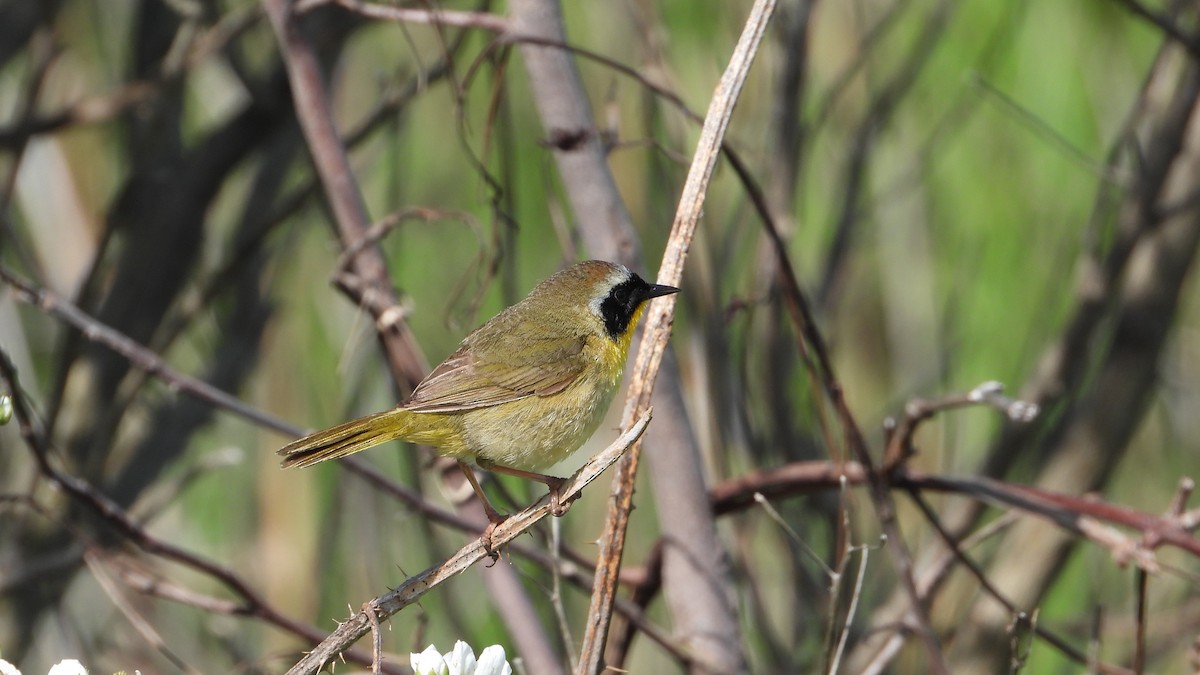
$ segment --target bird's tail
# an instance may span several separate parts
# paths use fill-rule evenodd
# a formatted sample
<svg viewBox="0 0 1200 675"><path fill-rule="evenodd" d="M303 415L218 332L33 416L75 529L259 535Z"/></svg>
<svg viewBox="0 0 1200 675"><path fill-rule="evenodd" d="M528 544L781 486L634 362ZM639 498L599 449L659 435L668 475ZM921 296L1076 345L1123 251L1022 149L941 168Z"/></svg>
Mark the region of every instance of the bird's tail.
<svg viewBox="0 0 1200 675"><path fill-rule="evenodd" d="M315 433L292 442L276 452L283 457L282 467L305 467L327 460L343 457L391 440L405 437L410 430L413 413L402 409L394 409L364 417Z"/></svg>

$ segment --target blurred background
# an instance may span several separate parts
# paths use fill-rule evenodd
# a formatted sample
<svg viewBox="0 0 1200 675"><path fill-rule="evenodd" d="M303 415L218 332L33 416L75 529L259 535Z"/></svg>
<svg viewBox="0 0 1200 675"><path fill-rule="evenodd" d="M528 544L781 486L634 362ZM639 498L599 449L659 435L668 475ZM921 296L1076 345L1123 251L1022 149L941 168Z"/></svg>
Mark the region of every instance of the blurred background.
<svg viewBox="0 0 1200 675"><path fill-rule="evenodd" d="M851 457L836 417L803 357L763 215L768 212L816 318L848 405L878 460L887 418L902 418L907 401L959 393L992 379L1043 410L1034 423L1013 423L988 407L942 412L921 427L909 465L924 472L1032 484L1157 516L1167 512L1183 478L1200 473L1200 296L1190 270L1200 232L1200 146L1191 122L1200 101L1200 34L1195 3L880 0L828 3L781 0L728 131L727 142L747 168L745 178L720 161L681 285L667 386L682 405L656 418L647 441L622 581L655 637L617 624L610 661L634 672L828 672L932 672L867 491L797 478L766 498L713 509L661 497L673 467L696 467L708 488L786 466L835 466ZM298 123L277 38L260 5L249 0L0 0L0 344L52 465L110 499L152 538L225 568L253 597L135 537L49 477L13 421L0 429L0 656L35 674L70 656L99 672L281 672L361 604L447 556L473 538L339 465L281 472L274 451L291 437L261 421L265 415L304 431L394 406L411 387L384 358L374 319L336 285L344 250ZM606 254L594 212L579 212L563 158L583 144L604 156L640 248L635 271L654 277L707 104L741 30L750 2L563 2L563 23L595 126L557 130L538 107L548 85L528 69L529 50L488 30L366 18L334 3L304 2L303 32L319 58L349 155L392 285L425 368L448 355L467 332L569 262ZM919 493L956 537L982 533L966 550L982 574L965 572L913 500L896 490L899 525L927 597L929 620L950 673L1191 672L1200 667L1200 567L1192 552L1161 547L1148 576L1131 563L1149 526L1084 537L1017 509L957 494ZM491 568L475 567L389 620L382 637L393 671L426 644L502 644L533 673L571 670L588 611L590 569L607 509L608 477L601 477L563 519L542 525ZM710 523L702 574L722 594L733 630L698 648L696 612L680 610L698 589L667 565L677 511ZM443 512L471 515L457 484L421 451L394 443L360 455L362 465ZM64 302L163 359L172 372L151 374L52 312ZM188 394L173 372L193 377L234 396L260 420ZM449 3L443 7L524 22L531 3ZM540 487L503 479L502 510L515 511L543 494ZM617 435L619 403L565 474ZM1005 609L980 582L981 574L1020 611Z"/></svg>

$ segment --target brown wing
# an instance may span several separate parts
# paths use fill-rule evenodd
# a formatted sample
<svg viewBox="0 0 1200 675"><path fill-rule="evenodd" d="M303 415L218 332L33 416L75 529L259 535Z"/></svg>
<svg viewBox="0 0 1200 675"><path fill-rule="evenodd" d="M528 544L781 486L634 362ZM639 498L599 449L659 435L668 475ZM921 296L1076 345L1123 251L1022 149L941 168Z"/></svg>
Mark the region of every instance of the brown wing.
<svg viewBox="0 0 1200 675"><path fill-rule="evenodd" d="M583 337L528 337L528 332L506 331L499 334L472 334L458 350L435 369L417 388L403 407L414 412L450 412L493 406L533 396L547 396L566 389L583 371L587 363L583 351L587 339Z"/></svg>

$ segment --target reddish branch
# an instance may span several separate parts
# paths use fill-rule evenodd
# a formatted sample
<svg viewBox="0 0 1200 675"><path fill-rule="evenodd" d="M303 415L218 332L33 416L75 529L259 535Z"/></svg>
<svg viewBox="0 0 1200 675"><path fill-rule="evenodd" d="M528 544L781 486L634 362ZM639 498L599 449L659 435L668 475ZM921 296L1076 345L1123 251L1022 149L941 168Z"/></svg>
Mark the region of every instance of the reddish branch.
<svg viewBox="0 0 1200 675"><path fill-rule="evenodd" d="M928 491L952 493L970 497L983 502L1015 509L1047 520L1079 536L1087 538L1111 550L1119 563L1127 561L1129 551L1123 547L1133 544L1146 551L1165 546L1175 547L1200 558L1200 540L1190 533L1200 527L1200 509L1156 515L1089 497L1072 496L1023 485L979 477L954 477L931 474L909 468L899 468L878 478L888 490ZM753 505L756 493L773 500L839 489L843 481L852 486L870 485L868 470L856 462L811 461L794 463L773 469L752 472L716 485L710 492L715 513L722 514L743 510ZM1137 531L1143 537L1137 542L1107 538L1090 526L1094 523L1117 525Z"/></svg>

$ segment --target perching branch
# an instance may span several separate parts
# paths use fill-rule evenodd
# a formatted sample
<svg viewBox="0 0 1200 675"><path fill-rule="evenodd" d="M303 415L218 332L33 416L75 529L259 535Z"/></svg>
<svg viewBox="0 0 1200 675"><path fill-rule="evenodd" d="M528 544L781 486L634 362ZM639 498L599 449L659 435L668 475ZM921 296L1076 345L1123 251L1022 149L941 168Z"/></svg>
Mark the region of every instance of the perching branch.
<svg viewBox="0 0 1200 675"><path fill-rule="evenodd" d="M373 619L367 614L372 612L377 620L381 621L419 600L425 593L462 572L489 555L482 538L470 543L444 562L406 580L395 589L366 603L363 610L353 615L288 671L288 675L305 675L314 673L371 630ZM568 502L577 496L585 486L597 478L611 465L621 458L630 447L640 438L651 418L652 410L647 410L608 447L596 455L564 483L560 491L561 499ZM491 537L492 548L500 547L516 538L550 513L550 495L545 495L531 507L510 516L493 530Z"/></svg>
<svg viewBox="0 0 1200 675"><path fill-rule="evenodd" d="M773 0L759 0L753 7L731 59L713 97L683 191L658 275L658 282L678 285L682 277L683 265L702 211L702 206L723 138L739 94L776 4ZM634 483L640 458L640 446L635 444L618 468L613 484L609 514L601 540L595 587L582 647L579 672L583 675L595 675L603 669L603 651L611 620L617 582L633 500ZM643 337L630 379L624 418L627 422L648 407L654 382L670 333L675 303L670 299L650 305L646 313Z"/></svg>
<svg viewBox="0 0 1200 675"><path fill-rule="evenodd" d="M11 285L17 298L79 330L85 337L118 353L143 372L160 380L168 387L263 426L291 436L303 435L303 429L250 406L200 380L175 370L158 355L54 294L0 266L0 278ZM339 462L345 469L361 478L374 489L395 499L429 520L463 532L482 534L485 526L465 519L431 503L415 491L393 481L359 458L349 456ZM122 571L121 578L130 587L143 593L217 613L240 615L255 614L256 595L243 603L205 596L162 580L149 578L145 573ZM136 541L150 542L148 552L169 557L176 549L151 537L128 516L87 483L64 475L60 479L71 481L65 487L77 487L75 493L82 502L98 509L98 515L117 514L117 530L126 530L126 536ZM626 602L620 609L650 637L670 653L679 654L679 649L660 631L646 622L637 608ZM555 566L555 562L538 549L511 542L507 549L545 568ZM576 561L567 577L579 588L591 589L591 576L579 568L583 561ZM314 641L322 634L316 628L308 627L297 636ZM371 663L370 657L354 652L349 659L359 663ZM24 406L24 399L18 396L3 399L6 404ZM197 571L205 574L233 573L223 568L216 571L200 566ZM31 448L42 448L30 425ZM193 561L175 555L174 561L191 567ZM235 580L233 590L250 589L243 581ZM57 480L55 475L48 475L49 480ZM129 531L123 525L138 528ZM268 615L278 614L268 608Z"/></svg>

